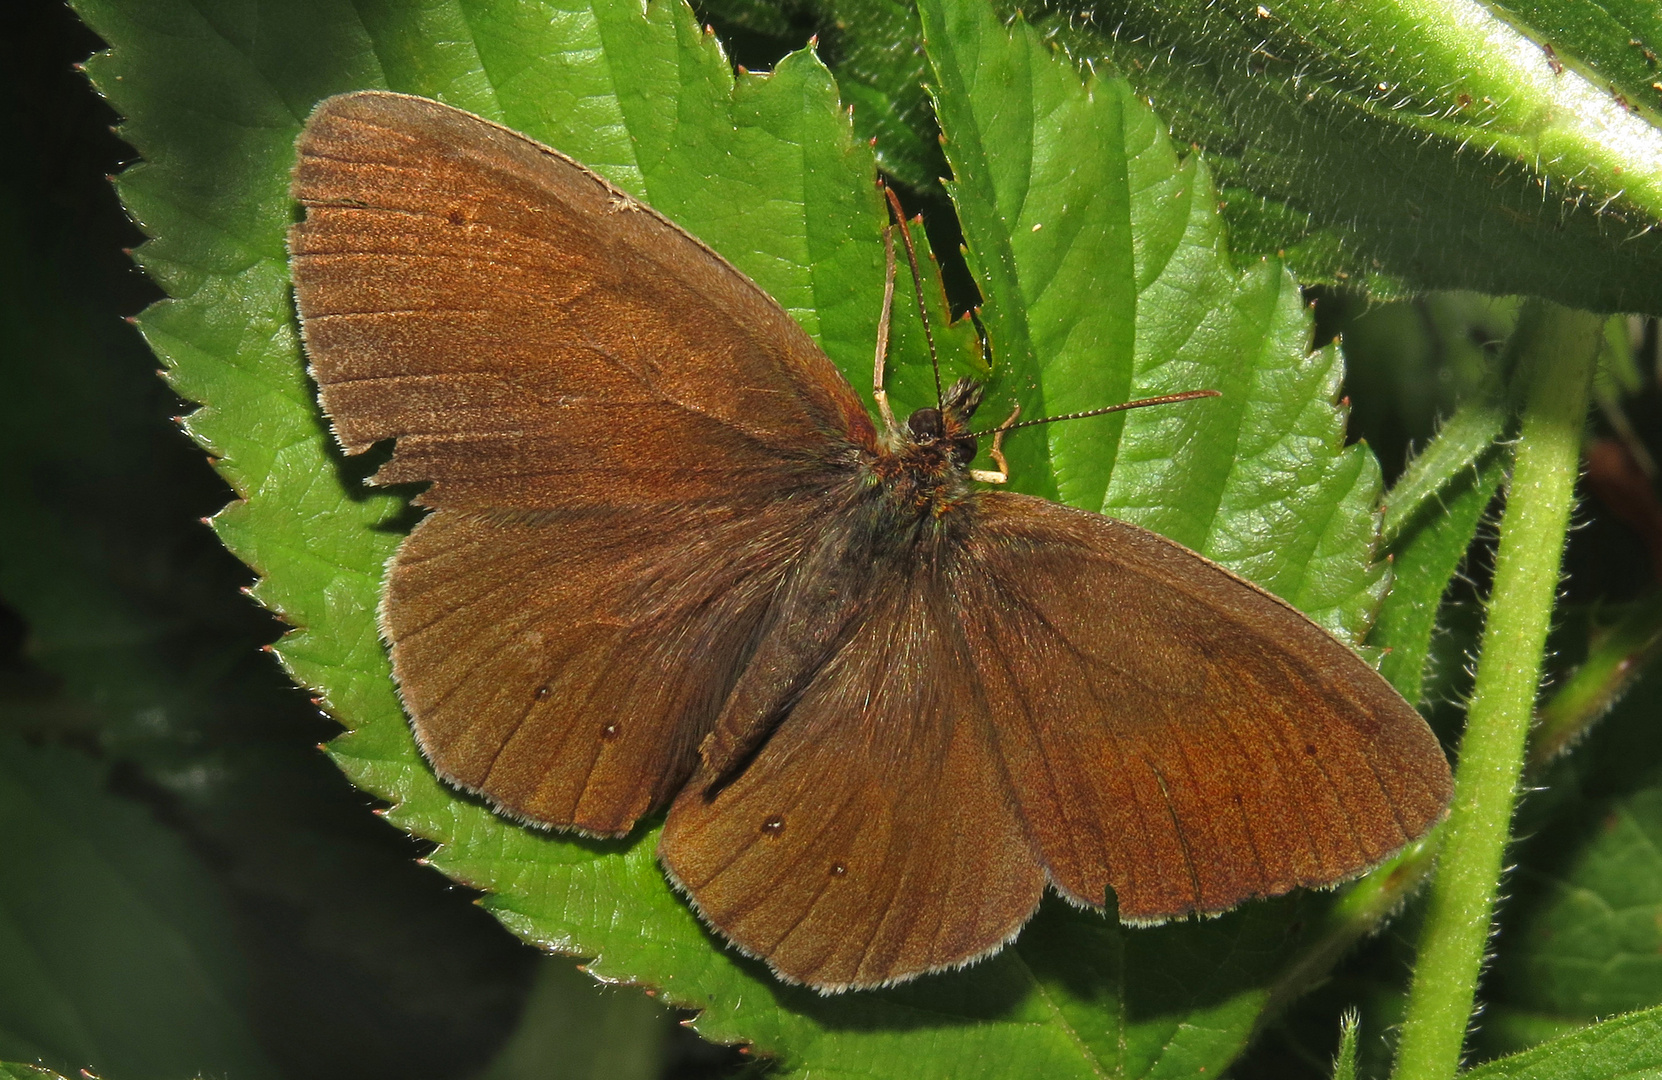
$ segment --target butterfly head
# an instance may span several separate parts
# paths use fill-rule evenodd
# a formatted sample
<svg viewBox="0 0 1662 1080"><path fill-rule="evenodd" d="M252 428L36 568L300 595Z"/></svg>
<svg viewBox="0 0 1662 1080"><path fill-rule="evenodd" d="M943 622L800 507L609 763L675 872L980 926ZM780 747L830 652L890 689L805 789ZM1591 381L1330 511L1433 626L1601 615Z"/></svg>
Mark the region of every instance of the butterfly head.
<svg viewBox="0 0 1662 1080"><path fill-rule="evenodd" d="M940 406L915 410L904 424L897 425L876 455L868 460L869 479L886 493L886 505L902 509L902 516L920 515L920 520L944 515L971 494L968 465L978 453L978 442L969 424L982 397L982 388L967 377L944 389Z"/></svg>
<svg viewBox="0 0 1662 1080"><path fill-rule="evenodd" d="M970 430L970 422L983 397L983 387L969 378L962 378L946 389L940 408L924 408L914 411L907 420L906 427L910 442L921 447L931 447L943 450L952 463L961 467L966 466L978 453L978 442Z"/></svg>

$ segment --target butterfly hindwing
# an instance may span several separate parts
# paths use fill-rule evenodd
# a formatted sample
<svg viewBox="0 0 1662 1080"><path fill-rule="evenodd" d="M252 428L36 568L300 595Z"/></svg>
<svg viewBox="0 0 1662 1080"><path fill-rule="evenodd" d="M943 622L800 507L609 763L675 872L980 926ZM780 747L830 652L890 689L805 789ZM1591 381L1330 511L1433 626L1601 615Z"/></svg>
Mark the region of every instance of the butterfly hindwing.
<svg viewBox="0 0 1662 1080"><path fill-rule="evenodd" d="M997 758L988 716L973 678L962 678L970 657L941 578L920 564L909 577L888 579L752 760L725 786L711 789L709 772L697 774L672 807L661 842L660 857L706 919L746 951L762 956L781 976L826 990L871 987L966 963L1005 944L1030 917L1043 892L1044 878Z"/></svg>
<svg viewBox="0 0 1662 1080"><path fill-rule="evenodd" d="M697 748L746 662L796 536L810 526L813 508L786 500L760 512L712 508L564 515L528 522L498 521L442 510L419 523L390 568L381 617L403 699L424 752L443 776L521 817L599 834L619 834L678 789L695 764Z"/></svg>

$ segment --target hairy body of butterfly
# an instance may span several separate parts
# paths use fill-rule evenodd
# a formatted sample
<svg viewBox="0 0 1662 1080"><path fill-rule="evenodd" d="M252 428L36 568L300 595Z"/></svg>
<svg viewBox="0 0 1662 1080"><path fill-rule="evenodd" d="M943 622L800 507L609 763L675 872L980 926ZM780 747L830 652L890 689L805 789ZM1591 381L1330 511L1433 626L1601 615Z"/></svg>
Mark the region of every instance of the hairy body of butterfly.
<svg viewBox="0 0 1662 1080"><path fill-rule="evenodd" d="M1031 916L1048 884L1076 903L1102 907L1111 887L1123 920L1151 922L1356 876L1431 827L1450 797L1448 764L1420 716L1347 648L1289 606L1180 546L1123 522L971 483L973 383L881 435L846 381L779 305L702 244L565 157L513 132L430 100L363 92L324 101L302 133L294 190L308 214L290 236L297 300L320 401L348 453L397 440L377 483L427 483L417 502L430 508L391 562L380 620L415 736L439 774L517 817L551 827L617 836L667 804L660 859L711 927L785 978L829 991L876 986L963 964L1001 948Z"/></svg>
<svg viewBox="0 0 1662 1080"><path fill-rule="evenodd" d="M885 502L903 516L908 510L925 511L925 518L939 519L968 502L975 491L968 477L968 466L978 451L977 439L969 432L969 422L981 402L981 386L966 378L946 389L940 409L922 408L913 413L904 427L888 432L881 451L865 455L860 463L873 482L882 486Z"/></svg>

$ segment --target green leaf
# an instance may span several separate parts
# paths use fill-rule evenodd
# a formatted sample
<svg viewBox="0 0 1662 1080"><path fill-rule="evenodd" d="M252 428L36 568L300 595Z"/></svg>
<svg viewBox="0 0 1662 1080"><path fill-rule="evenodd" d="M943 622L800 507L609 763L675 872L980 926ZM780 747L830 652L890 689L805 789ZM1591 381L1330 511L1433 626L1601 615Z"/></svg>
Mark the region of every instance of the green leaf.
<svg viewBox="0 0 1662 1080"><path fill-rule="evenodd" d="M1503 482L1509 461L1508 455L1497 450L1450 482L1440 494L1438 512L1426 516L1422 524L1400 537L1394 546L1393 583L1368 642L1387 651L1379 669L1410 702L1419 702L1423 695L1425 671L1442 599L1468 552L1485 513Z"/></svg>
<svg viewBox="0 0 1662 1080"><path fill-rule="evenodd" d="M1655 85L1662 73L1657 50L1662 47L1662 10L1644 0L1603 0L1597 4L1579 0L1524 0L1507 5L1521 23L1531 28L1538 40L1553 45L1558 59L1568 67L1580 67L1583 73L1616 93L1622 93L1634 107L1654 109L1662 102L1662 90Z"/></svg>
<svg viewBox="0 0 1662 1080"><path fill-rule="evenodd" d="M1594 627L1589 635L1589 652L1573 673L1561 682L1540 709L1531 736L1531 766L1541 768L1573 745L1618 702L1635 683L1646 675L1662 651L1662 594L1653 593L1637 603L1613 625Z"/></svg>
<svg viewBox="0 0 1662 1080"><path fill-rule="evenodd" d="M808 52L787 57L770 76L734 76L719 50L680 4L606 0L536 11L492 0L406 11L310 1L239 18L240 8L169 0L81 0L76 7L113 48L88 66L147 162L123 175L122 195L154 238L139 257L174 296L140 321L178 389L203 405L187 423L243 497L214 520L224 541L262 575L254 594L297 628L277 646L284 663L348 729L329 749L355 783L392 803L388 820L439 845L430 862L453 879L487 891L486 907L529 942L587 957L599 978L658 986L669 1004L702 1010L696 1025L709 1039L752 1042L790 1073L975 1077L1021 1070L1052 1076L1158 1076L1218 1071L1245 1045L1275 970L1296 945L1306 897L1252 905L1221 919L1143 931L1050 901L1015 946L970 970L884 991L827 998L781 984L716 942L666 884L653 856L656 832L600 843L520 828L440 785L418 754L394 694L373 618L382 567L399 542L402 502L358 486L363 465L336 457L305 381L289 304L282 238L294 212L285 195L293 139L313 101L329 92L373 84L436 96L512 125L581 159L709 242L791 310L862 393L868 393L882 276L882 212L870 148L855 138L827 71ZM1292 279L1273 261L1237 273L1227 258L1206 170L1193 158L1179 162L1156 117L1119 82L1085 84L1018 25L1013 38L979 7L931 15L953 30L931 36L935 69L974 67L1021 76L1009 86L937 87L949 144L996 148L997 174L958 164L960 210L977 259L1006 259L984 275L998 397L1016 386L1034 411L1113 403L1135 393L1217 386L1224 400L1022 432L1010 440L1018 485L1159 527L1279 592L1352 641L1361 637L1384 583L1371 558L1379 477L1369 453L1344 446L1335 350L1308 351L1309 320ZM933 384L914 317L897 317L892 395L900 407L933 402ZM973 337L961 328L947 341L949 371L978 371ZM1038 176L1023 213L1001 226L1014 172Z"/></svg>
<svg viewBox="0 0 1662 1080"><path fill-rule="evenodd" d="M1345 393L1353 400L1352 435L1363 434L1379 457L1387 477L1401 478L1409 463L1425 455L1429 443L1462 407L1491 395L1486 384L1497 377L1523 301L1515 297L1489 297L1471 293L1435 293L1406 301L1379 304L1358 291L1321 289L1319 302L1327 328L1341 339L1346 364ZM1400 513L1419 502L1397 495L1398 517L1387 517L1384 534L1386 544L1407 520ZM1431 477L1446 477L1459 469L1429 469Z"/></svg>
<svg viewBox="0 0 1662 1080"><path fill-rule="evenodd" d="M1357 284L1384 295L1441 288L1547 295L1571 306L1658 312L1662 241L1651 228L1662 215L1662 133L1656 125L1662 75L1654 58L1662 33L1654 5L1641 1L1546 0L1501 8L1406 8L1390 0L1338 5L1325 0L1293 0L1289 3L1052 0L1038 7L1001 4L1006 13L1022 8L1081 63L1122 74L1171 121L1178 140L1202 146L1215 166L1236 253L1284 253L1301 280ZM904 56L912 51L893 21L867 24L840 19L840 4L805 3L817 27L862 40L862 51ZM928 147L928 133L893 125L875 133L885 154L895 158ZM903 94L908 73L896 67L881 90Z"/></svg>
<svg viewBox="0 0 1662 1080"><path fill-rule="evenodd" d="M1027 417L1053 416L1134 398L1200 388L1220 389L1221 399L1050 425L1014 433L1006 445L1015 487L1144 525L1192 547L1294 603L1340 636L1359 641L1383 592L1383 571L1371 558L1380 481L1376 462L1363 447L1344 448L1344 414L1333 406L1341 371L1336 349L1309 350L1310 324L1294 281L1275 261L1262 260L1240 273L1230 263L1206 168L1195 156L1180 162L1156 117L1123 80L1091 80L1082 94L1077 76L1019 19L1007 30L974 4L923 4L925 35L935 73L937 106L971 265L981 283L996 366L990 397L1013 396Z"/></svg>
<svg viewBox="0 0 1662 1080"><path fill-rule="evenodd" d="M1662 1074L1662 1007L1604 1021L1513 1056L1494 1061L1461 1074L1467 1080L1638 1080Z"/></svg>
<svg viewBox="0 0 1662 1080"><path fill-rule="evenodd" d="M1439 511L1473 474L1483 472L1482 465L1504 433L1508 412L1498 392L1482 393L1462 405L1442 426L1434 440L1413 460L1386 497L1382 541L1388 546L1410 542L1406 538L1425 518L1439 516Z"/></svg>
<svg viewBox="0 0 1662 1080"><path fill-rule="evenodd" d="M1390 411L1399 420L1418 411L1433 413L1448 382L1469 382L1451 415L1441 421L1429 443L1412 456L1384 500L1382 543L1393 559L1393 583L1368 641L1385 651L1380 670L1410 702L1422 702L1427 664L1442 602L1510 465L1510 448L1503 441L1513 410L1506 397L1505 374L1511 365L1511 354L1482 355L1495 328L1487 322L1498 314L1507 323L1515 321L1512 303L1468 296L1444 296L1369 312L1345 338L1346 355L1354 365L1347 386L1382 391L1385 408L1375 401L1375 413ZM1426 353L1440 356L1443 364L1425 364ZM1422 363L1402 362L1418 353Z"/></svg>
<svg viewBox="0 0 1662 1080"><path fill-rule="evenodd" d="M1507 1006L1547 1016L1585 1020L1662 1002L1662 785L1596 805L1600 817L1587 819L1588 828L1576 854L1560 867L1522 870L1538 880L1546 895L1530 905L1521 924L1510 928L1512 950L1506 961Z"/></svg>
<svg viewBox="0 0 1662 1080"><path fill-rule="evenodd" d="M0 1062L0 1078L7 1080L66 1080L60 1074L39 1066L13 1062Z"/></svg>
<svg viewBox="0 0 1662 1080"><path fill-rule="evenodd" d="M1494 294L1535 293L1576 307L1657 312L1662 306L1657 274L1662 241L1651 228L1662 214L1662 133L1650 108L1660 100L1649 79L1621 89L1564 41L1549 58L1539 29L1519 7L1409 8L1390 0L1335 5L1319 0L1275 4L1129 1L1109 7L1061 0L1054 9L1087 17L1056 22L1055 30L1077 57L1126 73L1172 122L1179 137L1197 142L1216 157L1237 251L1286 251L1303 280L1346 281L1383 290L1467 288ZM1610 8L1582 0L1552 5L1606 23L1598 51L1609 53L1654 29L1655 13L1638 18L1639 3L1618 6L1636 17L1630 33L1611 25Z"/></svg>
<svg viewBox="0 0 1662 1080"><path fill-rule="evenodd" d="M249 1030L242 956L219 885L180 840L155 824L144 810L107 792L107 770L66 749L33 749L12 736L0 736L0 835L5 836L6 887L0 898L0 1057L41 1059L71 1073L83 1067L125 1078L167 1080L209 1072L253 1078L278 1075Z"/></svg>

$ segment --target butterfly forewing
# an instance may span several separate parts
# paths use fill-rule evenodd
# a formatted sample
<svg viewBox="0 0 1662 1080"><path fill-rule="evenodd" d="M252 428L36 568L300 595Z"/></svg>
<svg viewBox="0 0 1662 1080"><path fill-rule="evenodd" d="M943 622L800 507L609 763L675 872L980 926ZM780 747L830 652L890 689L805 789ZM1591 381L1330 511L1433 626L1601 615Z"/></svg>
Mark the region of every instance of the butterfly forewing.
<svg viewBox="0 0 1662 1080"><path fill-rule="evenodd" d="M377 482L430 482L418 501L433 508L390 565L381 621L416 736L441 773L523 816L596 832L621 832L679 786L745 657L780 570L812 530L819 497L848 476L850 456L873 442L870 422L849 386L795 323L756 286L687 234L565 157L496 125L432 101L369 91L324 101L302 133L293 189L307 213L290 237L298 309L321 404L349 452L395 437L396 450Z"/></svg>
<svg viewBox="0 0 1662 1080"><path fill-rule="evenodd" d="M425 504L482 509L649 505L774 493L822 465L830 442L870 444L872 427L857 397L809 338L766 294L689 235L570 160L517 134L436 102L369 91L330 99L313 114L300 140L293 191L308 213L291 234L292 265L306 345L323 406L344 446L353 451L396 436L396 454L378 481L431 481Z"/></svg>

